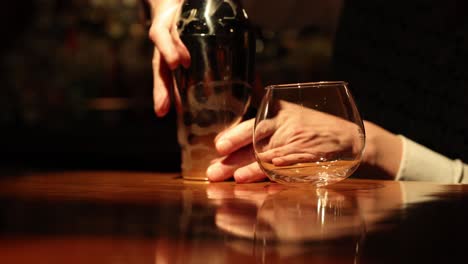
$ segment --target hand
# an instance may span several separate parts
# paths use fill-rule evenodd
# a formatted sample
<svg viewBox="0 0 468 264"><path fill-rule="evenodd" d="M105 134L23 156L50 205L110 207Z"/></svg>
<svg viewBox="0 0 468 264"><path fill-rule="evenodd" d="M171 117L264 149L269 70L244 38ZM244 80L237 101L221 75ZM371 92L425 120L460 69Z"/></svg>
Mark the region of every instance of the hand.
<svg viewBox="0 0 468 264"><path fill-rule="evenodd" d="M263 120L257 125L255 134L256 138L257 155L260 160L277 166L286 166L298 163L334 160L343 158L350 159L360 159L364 145L364 133L358 125L348 121L323 112L303 107L299 105L283 101L279 101L277 114L274 118Z"/></svg>
<svg viewBox="0 0 468 264"><path fill-rule="evenodd" d="M155 45L152 62L153 72L153 96L155 113L160 117L166 115L170 107L170 102L169 91L174 88L174 84L171 71L175 69L180 65L187 67L190 65L190 55L187 49L181 40L178 33L176 25L183 1L181 0L145 0L151 5L152 20L149 35Z"/></svg>
<svg viewBox="0 0 468 264"><path fill-rule="evenodd" d="M215 140L215 145L219 154L224 157L217 160L208 168L207 173L209 180L214 182L225 180L233 176L237 183L244 183L260 181L266 178L266 176L257 163L254 154L252 146L252 133L255 121L254 119L250 119L221 133Z"/></svg>
<svg viewBox="0 0 468 264"><path fill-rule="evenodd" d="M252 146L252 134L255 120L251 119L240 124L224 132L215 139L215 144L218 151L225 158L215 161L208 169L207 174L210 181L222 181L234 176L235 181L239 183L255 182L264 179L266 176L255 161ZM401 141L397 136L370 122L364 121L367 139L366 146L362 159L363 167L372 168L366 171L366 177L375 178L382 170L388 179L396 176L401 160L402 145ZM358 130L347 127L344 120L329 119L331 125L326 127L315 127L311 118L309 123L310 129L300 129L304 132L291 144L300 146L309 147L309 152L303 151L298 155L291 153L285 161L280 159L274 160L279 164L286 165L308 157L312 160L317 157L310 154L319 149L331 155L340 149L355 145L351 144L349 134L340 132ZM269 124L265 130L265 136L275 131L273 144L269 145L278 151L289 151L284 146L288 137L283 137L288 133L292 133L295 129L290 129L286 126L280 126L281 129L270 129L279 127ZM291 118L286 107L277 118L278 122L283 117ZM317 113L311 113L311 117L321 116L325 118L326 114L314 111ZM323 136L318 137L312 135L319 134L320 129ZM350 149L351 153L358 149ZM340 129L342 125L345 129Z"/></svg>
<svg viewBox="0 0 468 264"><path fill-rule="evenodd" d="M271 162L278 166L284 166L299 162L314 161L325 158L332 158L335 154L349 152L354 153L362 151L362 142L353 142L359 139L360 130L357 125L324 113L312 110L297 111L298 105L281 101L276 117L258 125L257 131L262 131L256 135L267 139L268 143L264 146L259 158L266 161ZM212 164L207 171L208 178L212 181L221 181L233 176L236 182L240 183L260 181L266 177L255 160L252 147L252 135L254 120L252 119L220 134L215 142L218 152L225 157ZM294 120L299 118L304 120L301 127L296 127Z"/></svg>

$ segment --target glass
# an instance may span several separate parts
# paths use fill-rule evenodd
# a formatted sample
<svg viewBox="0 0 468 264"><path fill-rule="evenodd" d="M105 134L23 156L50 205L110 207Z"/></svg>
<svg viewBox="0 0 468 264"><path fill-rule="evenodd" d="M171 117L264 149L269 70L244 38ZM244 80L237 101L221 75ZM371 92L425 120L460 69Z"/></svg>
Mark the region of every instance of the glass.
<svg viewBox="0 0 468 264"><path fill-rule="evenodd" d="M182 154L182 178L192 180L207 180L206 171L212 160L219 157L214 145L214 138L225 129L239 122L246 111L249 104L252 90L255 48L255 39L245 11L238 0L184 0L178 24L179 36L191 55L191 64L189 68L180 67L173 72L178 89L176 94L178 123L178 140Z"/></svg>
<svg viewBox="0 0 468 264"><path fill-rule="evenodd" d="M290 185L306 184L319 187L335 183L349 177L357 168L360 164L365 143L365 135L363 123L353 98L345 82L314 82L292 84L274 85L266 87L266 91L256 117L253 137L255 156L261 168L272 181Z"/></svg>
<svg viewBox="0 0 468 264"><path fill-rule="evenodd" d="M182 162L181 166L183 178L191 180L207 180L206 171L213 159L220 158L215 148L214 141L217 135L224 130L240 122L250 102L251 86L245 82L235 81L219 81L215 82L205 83L201 82L195 85L188 87L179 93L180 98L179 102L176 106L178 119L178 142L181 147L182 157Z"/></svg>

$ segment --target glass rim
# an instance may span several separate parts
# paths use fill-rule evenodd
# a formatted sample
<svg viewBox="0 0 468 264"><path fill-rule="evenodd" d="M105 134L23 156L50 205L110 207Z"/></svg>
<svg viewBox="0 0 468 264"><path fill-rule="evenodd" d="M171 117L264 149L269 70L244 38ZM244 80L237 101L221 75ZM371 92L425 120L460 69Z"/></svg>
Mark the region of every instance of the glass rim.
<svg viewBox="0 0 468 264"><path fill-rule="evenodd" d="M319 81L317 82L303 82L284 84L280 84L270 85L265 87L266 90L273 89L283 89L302 88L312 87L329 86L334 86L339 85L348 86L348 82L344 81Z"/></svg>

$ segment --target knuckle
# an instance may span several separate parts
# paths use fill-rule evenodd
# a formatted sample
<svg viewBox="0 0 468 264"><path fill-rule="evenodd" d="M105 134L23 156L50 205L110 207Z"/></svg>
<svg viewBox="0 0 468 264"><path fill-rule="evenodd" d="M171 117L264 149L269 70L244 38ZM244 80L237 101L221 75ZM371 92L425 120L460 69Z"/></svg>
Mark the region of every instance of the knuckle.
<svg viewBox="0 0 468 264"><path fill-rule="evenodd" d="M150 28L148 32L148 36L150 40L151 39L153 43L157 43L158 34L157 31L156 26L153 24Z"/></svg>

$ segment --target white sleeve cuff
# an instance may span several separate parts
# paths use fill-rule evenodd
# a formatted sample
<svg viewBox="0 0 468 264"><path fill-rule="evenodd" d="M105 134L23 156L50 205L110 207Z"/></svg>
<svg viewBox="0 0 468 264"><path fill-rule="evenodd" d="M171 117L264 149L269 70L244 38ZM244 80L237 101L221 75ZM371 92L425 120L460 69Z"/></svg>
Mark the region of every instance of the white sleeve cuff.
<svg viewBox="0 0 468 264"><path fill-rule="evenodd" d="M399 135L402 141L403 149L402 158L396 178L396 180L415 181L426 181L451 184L456 183L461 183L462 181L468 181L468 175L463 176L463 171L468 167L459 160L452 160L421 145L415 142L410 140L403 136Z"/></svg>

